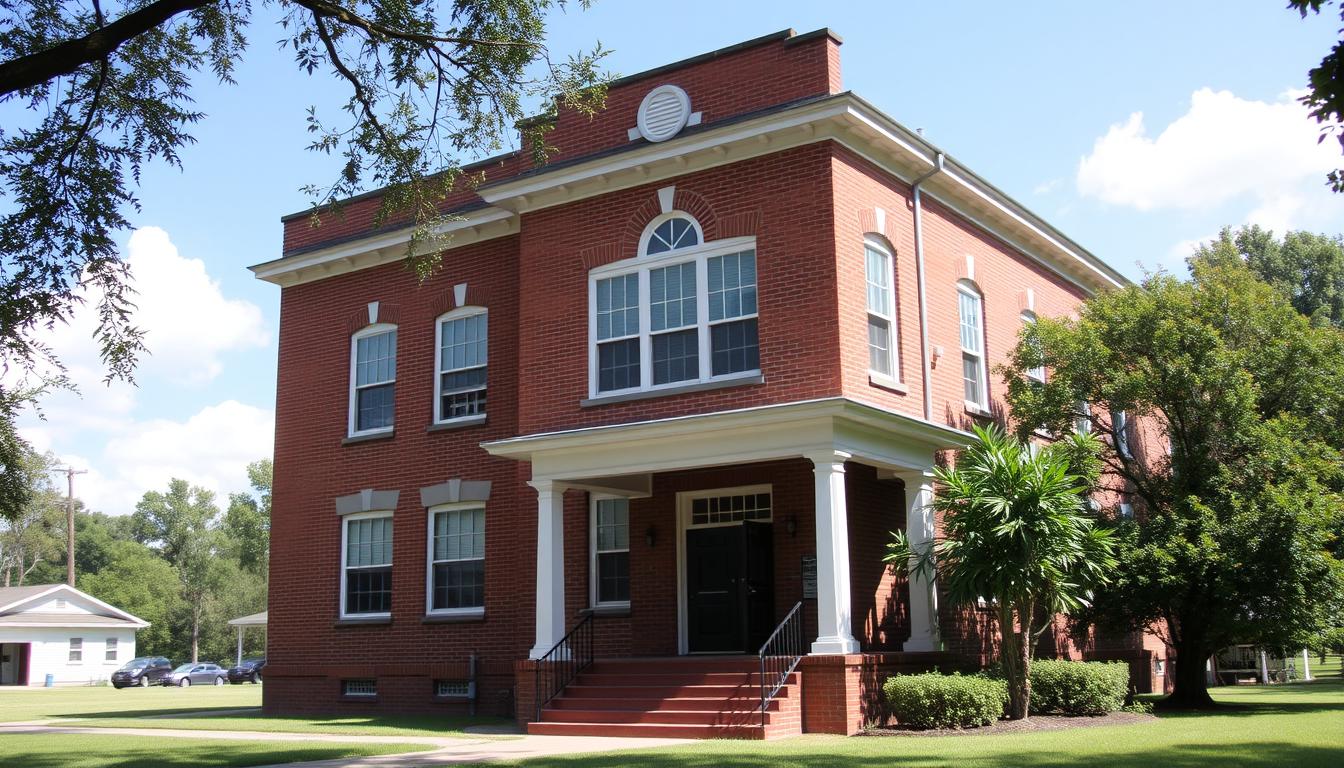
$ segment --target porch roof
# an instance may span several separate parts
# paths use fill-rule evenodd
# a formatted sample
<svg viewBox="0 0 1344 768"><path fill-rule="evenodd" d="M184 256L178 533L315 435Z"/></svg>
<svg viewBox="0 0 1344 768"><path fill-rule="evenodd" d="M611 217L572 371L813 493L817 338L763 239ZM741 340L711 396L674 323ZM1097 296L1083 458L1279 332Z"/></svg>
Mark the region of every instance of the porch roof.
<svg viewBox="0 0 1344 768"><path fill-rule="evenodd" d="M566 482L570 485L637 495L647 494L647 473L807 456L820 452L837 451L874 466L895 471L927 469L932 466L934 452L966 445L972 437L964 431L897 413L849 398L836 397L628 423L588 427L533 434L482 443L482 447L492 455L533 463L533 478ZM599 478L601 483L583 482Z"/></svg>

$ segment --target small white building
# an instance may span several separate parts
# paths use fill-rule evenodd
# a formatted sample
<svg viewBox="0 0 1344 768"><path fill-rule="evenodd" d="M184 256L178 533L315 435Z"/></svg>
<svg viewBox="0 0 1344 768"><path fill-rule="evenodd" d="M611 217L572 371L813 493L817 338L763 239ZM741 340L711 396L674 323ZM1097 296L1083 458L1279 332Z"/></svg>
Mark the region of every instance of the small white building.
<svg viewBox="0 0 1344 768"><path fill-rule="evenodd" d="M136 631L149 623L65 584L0 587L0 685L44 686L50 674L53 685L86 685L106 682L113 671L136 656Z"/></svg>

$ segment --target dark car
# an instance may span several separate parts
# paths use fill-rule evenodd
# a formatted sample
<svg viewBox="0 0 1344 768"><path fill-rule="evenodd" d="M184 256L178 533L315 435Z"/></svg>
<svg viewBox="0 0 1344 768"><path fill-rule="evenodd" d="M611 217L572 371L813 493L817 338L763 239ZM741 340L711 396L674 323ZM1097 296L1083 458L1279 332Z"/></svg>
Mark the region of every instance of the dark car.
<svg viewBox="0 0 1344 768"><path fill-rule="evenodd" d="M186 663L172 670L163 680L163 685L175 685L181 687L187 687L193 684L203 684L224 685L226 677L225 669L216 664L208 662L197 662L195 663Z"/></svg>
<svg viewBox="0 0 1344 768"><path fill-rule="evenodd" d="M228 669L227 674L230 683L239 684L246 682L261 683L262 671L266 662L264 657L245 659L239 664Z"/></svg>
<svg viewBox="0 0 1344 768"><path fill-rule="evenodd" d="M111 675L111 683L116 689L135 686L145 687L160 684L172 671L172 666L169 660L163 657L138 657L129 661Z"/></svg>

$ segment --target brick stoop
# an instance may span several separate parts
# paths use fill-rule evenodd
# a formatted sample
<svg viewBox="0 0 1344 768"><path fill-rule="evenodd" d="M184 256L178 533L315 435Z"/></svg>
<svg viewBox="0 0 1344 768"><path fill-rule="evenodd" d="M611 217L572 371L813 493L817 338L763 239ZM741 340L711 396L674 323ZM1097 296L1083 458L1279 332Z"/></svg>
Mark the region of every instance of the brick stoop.
<svg viewBox="0 0 1344 768"><path fill-rule="evenodd" d="M611 659L598 660L542 709L540 722L527 723L528 734L635 737L768 739L801 734L800 671L795 671L768 705L763 726L759 710L760 692L759 662L756 658L737 656Z"/></svg>

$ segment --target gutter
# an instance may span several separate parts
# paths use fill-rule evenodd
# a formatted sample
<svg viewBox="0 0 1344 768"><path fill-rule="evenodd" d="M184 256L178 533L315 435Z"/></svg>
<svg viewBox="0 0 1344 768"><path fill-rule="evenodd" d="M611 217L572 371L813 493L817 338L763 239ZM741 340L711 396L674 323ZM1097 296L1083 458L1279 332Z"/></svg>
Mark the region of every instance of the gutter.
<svg viewBox="0 0 1344 768"><path fill-rule="evenodd" d="M923 183L944 170L945 156L941 151L936 153L934 163L934 168L916 179L912 184L913 202L913 220L920 334L921 338L922 368L923 412L925 421L932 421L931 360L931 354L929 338L926 287L926 272L922 234L921 201L921 187Z"/></svg>

